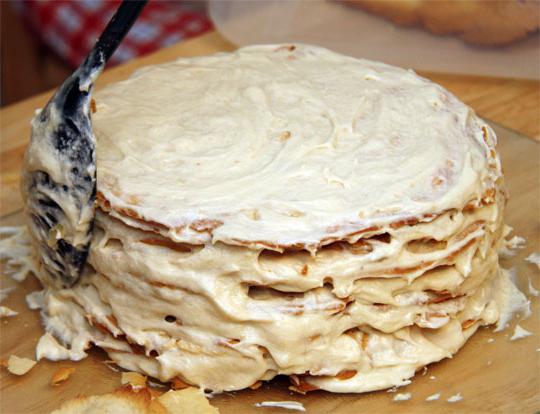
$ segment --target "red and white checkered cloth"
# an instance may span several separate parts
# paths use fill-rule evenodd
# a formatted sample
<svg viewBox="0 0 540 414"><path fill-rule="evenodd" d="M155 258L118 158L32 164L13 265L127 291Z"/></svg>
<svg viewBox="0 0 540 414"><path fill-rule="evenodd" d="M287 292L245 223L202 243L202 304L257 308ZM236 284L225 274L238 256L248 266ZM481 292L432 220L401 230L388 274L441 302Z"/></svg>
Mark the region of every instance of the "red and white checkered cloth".
<svg viewBox="0 0 540 414"><path fill-rule="evenodd" d="M75 67L81 63L120 4L120 0L54 0L50 1L36 0L16 0L11 2L14 7L42 41L67 62ZM180 1L167 1L151 0L147 5L130 31L110 60L111 65L117 64L138 56L146 54L160 48L203 33L211 29L212 25L204 10L203 3L187 3Z"/></svg>

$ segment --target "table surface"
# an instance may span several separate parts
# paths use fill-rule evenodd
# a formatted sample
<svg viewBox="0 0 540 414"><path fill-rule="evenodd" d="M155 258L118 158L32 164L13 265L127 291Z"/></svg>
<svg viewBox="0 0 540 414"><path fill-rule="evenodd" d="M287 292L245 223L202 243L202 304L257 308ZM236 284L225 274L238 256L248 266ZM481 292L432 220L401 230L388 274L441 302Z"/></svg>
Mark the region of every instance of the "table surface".
<svg viewBox="0 0 540 414"><path fill-rule="evenodd" d="M237 393L227 393L214 400L223 413L273 413L284 412L277 409L254 409L252 403L265 400L296 400L304 402L310 413L397 412L468 412L534 412L540 410L540 353L535 351L540 345L540 326L537 298L533 298L533 317L519 324L535 333L533 337L514 342L508 341L510 330L494 335L490 329L481 329L456 357L431 366L426 376L417 376L403 392L412 392L412 400L394 404L391 395L383 391L359 396L316 392L305 397L288 394L283 382L274 382L256 391L250 390ZM111 390L119 384L119 374L112 372L101 363L102 355L93 355L80 363L43 361L22 379L0 371L0 412L46 412L61 401L79 394L94 394ZM527 277L532 277L538 290L538 269L522 260L531 252L540 250L540 191L538 170L539 146L531 140L512 131L495 126L501 141L500 149L512 197L508 206L506 221L530 242L507 266L517 266L521 287L527 287ZM539 140L539 82L433 74L423 74L444 86L470 105L481 115ZM44 105L50 93L30 98L0 111L0 225L20 224L22 203L18 191L19 171L30 129L29 122L35 109ZM35 280L29 279L9 297L5 304L22 313L0 324L0 358L14 353L20 356L32 356L35 344L41 333L38 314L24 308L24 293L37 287ZM125 78L137 67L170 60L180 56L191 56L233 50L234 46L214 32L201 37L166 49L105 72L99 80L99 86ZM54 389L47 384L52 374L59 366L75 366L77 371L67 383ZM449 404L444 400L455 392L461 392L465 399L458 404ZM443 394L441 401L426 404L425 397L440 390ZM487 338L495 337L495 343L487 345ZM13 283L2 278L2 287ZM98 378L99 382L88 380Z"/></svg>

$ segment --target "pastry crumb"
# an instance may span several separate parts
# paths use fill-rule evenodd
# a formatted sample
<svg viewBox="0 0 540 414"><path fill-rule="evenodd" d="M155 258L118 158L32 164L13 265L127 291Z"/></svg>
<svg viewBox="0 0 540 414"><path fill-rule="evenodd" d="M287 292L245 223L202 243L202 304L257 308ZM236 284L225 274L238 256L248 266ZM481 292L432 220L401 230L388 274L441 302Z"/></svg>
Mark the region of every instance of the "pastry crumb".
<svg viewBox="0 0 540 414"><path fill-rule="evenodd" d="M177 391L170 390L156 399L162 405L163 405L170 414L179 413L219 414L219 410L210 404L204 393L199 389L192 387L191 387Z"/></svg>
<svg viewBox="0 0 540 414"><path fill-rule="evenodd" d="M450 403L455 403L460 401L464 399L463 398L460 393L458 393L448 398L446 401Z"/></svg>
<svg viewBox="0 0 540 414"><path fill-rule="evenodd" d="M513 236L512 238L507 240L503 240L503 245L499 253L504 258L510 258L516 255L518 249L523 249L526 244L526 239L522 237L518 236Z"/></svg>
<svg viewBox="0 0 540 414"><path fill-rule="evenodd" d="M434 394L433 394L429 396L424 400L426 401L435 401L439 399L441 395L441 393L439 392Z"/></svg>
<svg viewBox="0 0 540 414"><path fill-rule="evenodd" d="M105 411L111 413L137 413L170 414L180 413L215 414L219 414L218 409L210 405L209 401L205 397L202 391L193 387L180 391L170 391L161 395L154 393L150 389L146 388L136 391L129 387L123 387L111 393L107 394L84 397L80 396L64 402L60 407L51 414L103 413Z"/></svg>
<svg viewBox="0 0 540 414"><path fill-rule="evenodd" d="M123 372L121 376L121 385L129 385L132 389L137 390L141 389L146 387L147 378L143 375L139 373L135 372Z"/></svg>
<svg viewBox="0 0 540 414"><path fill-rule="evenodd" d="M30 371L36 364L37 362L31 359L23 357L19 357L15 355L11 355L7 362L7 368L10 373L17 375L23 375Z"/></svg>
<svg viewBox="0 0 540 414"><path fill-rule="evenodd" d="M525 247L527 242L527 240L523 237L515 235L510 239L507 242L507 246L511 249L521 249Z"/></svg>
<svg viewBox="0 0 540 414"><path fill-rule="evenodd" d="M411 393L399 393L394 396L393 401L406 401L411 399Z"/></svg>
<svg viewBox="0 0 540 414"><path fill-rule="evenodd" d="M540 253L535 252L533 253L532 253L524 259L528 262L534 264L540 269Z"/></svg>
<svg viewBox="0 0 540 414"><path fill-rule="evenodd" d="M515 327L514 333L510 339L512 341L524 338L532 335L532 333L523 328L518 324Z"/></svg>
<svg viewBox="0 0 540 414"><path fill-rule="evenodd" d="M18 315L18 312L13 310L8 307L4 306L0 306L0 318L12 317Z"/></svg>
<svg viewBox="0 0 540 414"><path fill-rule="evenodd" d="M75 368L73 367L65 367L57 370L53 375L51 379L51 383L49 383L53 386L56 386L65 381L75 372Z"/></svg>

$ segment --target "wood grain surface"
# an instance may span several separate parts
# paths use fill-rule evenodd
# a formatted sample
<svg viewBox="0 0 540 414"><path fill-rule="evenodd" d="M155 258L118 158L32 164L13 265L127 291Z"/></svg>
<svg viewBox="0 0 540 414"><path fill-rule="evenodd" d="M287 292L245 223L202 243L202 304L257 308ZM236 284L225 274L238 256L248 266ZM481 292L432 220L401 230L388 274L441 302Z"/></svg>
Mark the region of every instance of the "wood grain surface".
<svg viewBox="0 0 540 414"><path fill-rule="evenodd" d="M454 358L431 365L424 376L419 372L411 385L399 390L413 394L409 401L393 402L393 394L384 391L358 395L338 395L317 391L304 396L289 393L286 382L279 379L256 390L228 393L216 396L212 403L220 408L221 413L282 413L290 411L273 408L254 408L253 403L270 400L293 400L303 402L308 413L522 413L533 413L540 410L540 328L538 298L531 297L533 316L520 322L521 326L533 332L534 336L511 342L512 328L496 334L489 328L481 329ZM120 385L120 374L109 369L103 362L107 357L96 349L89 357L79 363L41 361L25 376L17 377L2 369L0 373L0 413L48 413L65 400L80 395L93 395L110 391ZM522 259L532 252L540 252L540 181L539 168L540 146L531 139L494 124L499 140L499 145L511 198L507 207L506 221L515 228L515 232L528 240L527 247L510 260L502 263L507 267L515 266L518 271L520 287L526 291L528 278L540 290L539 269ZM538 107L538 83L512 80L432 75L433 79L445 86L487 118L491 118L535 137L539 136ZM29 123L34 109L43 105L47 99L47 93L1 110L0 176L0 225L17 225L21 223L21 202L18 190L19 171L25 146L29 135ZM18 311L20 315L0 321L0 359L14 354L33 358L36 343L42 332L38 312L28 310L24 302L25 293L39 288L33 277L19 285L2 275L0 282L1 287L16 286L15 290L3 304ZM143 65L171 60L179 56L190 56L234 49L232 45L215 33L162 50L155 54L105 72L99 82L99 86L127 77L135 68ZM68 381L56 387L49 386L50 378L59 367L74 366L77 370ZM459 392L464 400L453 404L446 402L447 398ZM441 391L440 401L426 402L425 397ZM486 342L490 338L496 339L491 343Z"/></svg>

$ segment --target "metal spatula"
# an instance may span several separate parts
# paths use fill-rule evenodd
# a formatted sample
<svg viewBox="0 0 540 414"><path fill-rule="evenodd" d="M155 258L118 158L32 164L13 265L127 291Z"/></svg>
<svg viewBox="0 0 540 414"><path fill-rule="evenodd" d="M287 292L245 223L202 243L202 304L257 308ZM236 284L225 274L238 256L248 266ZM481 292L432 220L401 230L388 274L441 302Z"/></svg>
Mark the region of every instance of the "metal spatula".
<svg viewBox="0 0 540 414"><path fill-rule="evenodd" d="M44 108L33 118L31 140L25 156L25 168L22 186L23 197L25 198L29 229L40 258L42 270L52 278L53 283L60 287L71 287L79 278L87 258L91 239L95 210L96 178L95 139L90 118L91 93L96 79L113 53L133 24L147 2L124 0L82 65L64 82Z"/></svg>

